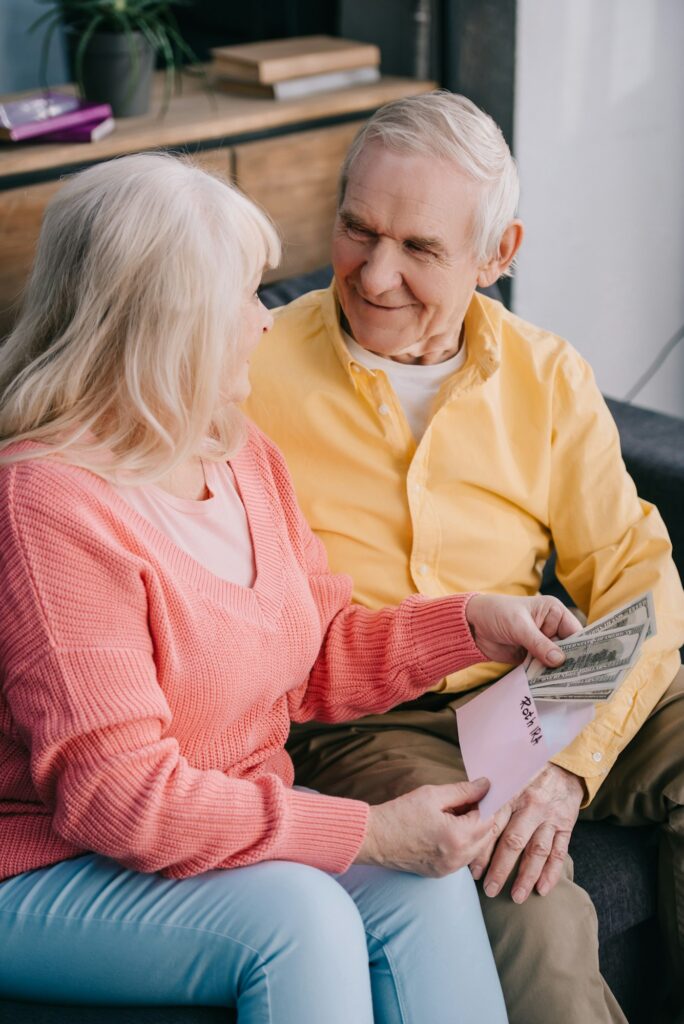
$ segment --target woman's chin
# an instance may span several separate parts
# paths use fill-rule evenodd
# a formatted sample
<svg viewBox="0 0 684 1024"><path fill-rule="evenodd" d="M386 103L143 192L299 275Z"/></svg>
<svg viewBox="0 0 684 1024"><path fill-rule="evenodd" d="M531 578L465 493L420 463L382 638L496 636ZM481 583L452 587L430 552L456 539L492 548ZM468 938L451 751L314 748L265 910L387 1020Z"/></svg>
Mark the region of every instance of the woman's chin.
<svg viewBox="0 0 684 1024"><path fill-rule="evenodd" d="M222 405L232 404L239 405L245 401L251 393L252 389L250 380L246 378L244 380L231 382L231 386L222 389L221 400Z"/></svg>

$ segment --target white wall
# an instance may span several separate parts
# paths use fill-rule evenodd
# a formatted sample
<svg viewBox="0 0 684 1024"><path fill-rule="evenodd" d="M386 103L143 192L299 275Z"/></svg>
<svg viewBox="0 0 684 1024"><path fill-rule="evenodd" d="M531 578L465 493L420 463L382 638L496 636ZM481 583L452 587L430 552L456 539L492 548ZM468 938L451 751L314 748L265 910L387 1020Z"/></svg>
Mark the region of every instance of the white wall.
<svg viewBox="0 0 684 1024"><path fill-rule="evenodd" d="M684 322L684 4L680 0L518 0L515 145L522 183L521 214L527 229L514 286L515 312L568 338L593 365L601 389L610 396L623 397L660 349ZM684 340L638 397L635 403L684 417Z"/></svg>

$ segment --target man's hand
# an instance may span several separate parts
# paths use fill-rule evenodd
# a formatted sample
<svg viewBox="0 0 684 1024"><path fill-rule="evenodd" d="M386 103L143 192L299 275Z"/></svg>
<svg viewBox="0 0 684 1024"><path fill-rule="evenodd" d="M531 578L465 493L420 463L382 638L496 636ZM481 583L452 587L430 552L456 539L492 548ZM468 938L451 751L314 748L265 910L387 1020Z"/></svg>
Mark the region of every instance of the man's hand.
<svg viewBox="0 0 684 1024"><path fill-rule="evenodd" d="M512 898L517 903L523 903L534 889L541 895L545 895L552 890L560 878L572 831L577 819L583 795L583 785L578 777L550 763L517 798L499 812L495 819L500 835L482 846L471 863L472 876L478 880L489 865L483 885L486 894L493 897L499 893L521 854L521 862L512 890Z"/></svg>

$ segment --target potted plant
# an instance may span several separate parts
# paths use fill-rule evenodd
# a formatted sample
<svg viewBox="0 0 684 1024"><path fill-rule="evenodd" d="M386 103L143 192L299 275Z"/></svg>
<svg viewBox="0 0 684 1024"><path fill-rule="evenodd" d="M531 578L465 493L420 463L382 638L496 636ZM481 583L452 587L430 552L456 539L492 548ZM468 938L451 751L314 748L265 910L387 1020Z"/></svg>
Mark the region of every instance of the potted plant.
<svg viewBox="0 0 684 1024"><path fill-rule="evenodd" d="M166 77L162 113L168 105L176 73L184 55L194 62L194 55L181 36L172 8L190 0L38 0L49 8L31 25L31 31L41 27L45 30L41 61L43 78L51 43L55 30L61 26L65 27L72 61L73 73L83 98L93 101L110 103L115 117L134 116L148 112L150 101L153 69L158 54L166 70Z"/></svg>

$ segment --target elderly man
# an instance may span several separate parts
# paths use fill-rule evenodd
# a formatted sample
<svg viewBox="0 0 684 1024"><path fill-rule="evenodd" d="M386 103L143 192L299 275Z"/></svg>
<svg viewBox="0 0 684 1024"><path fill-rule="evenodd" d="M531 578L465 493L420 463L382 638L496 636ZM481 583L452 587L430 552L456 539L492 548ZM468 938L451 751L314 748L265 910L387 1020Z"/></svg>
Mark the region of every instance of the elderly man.
<svg viewBox="0 0 684 1024"><path fill-rule="evenodd" d="M684 685L678 649L684 638L684 599L663 521L654 507L640 500L621 460L617 432L586 363L566 342L510 314L501 304L474 292L509 272L524 232L515 214L519 187L515 166L502 135L490 118L462 96L435 93L390 103L370 119L353 144L344 164L332 250L335 278L330 290L309 293L278 312L275 328L253 358L250 414L285 451L305 514L327 548L333 569L353 575L356 600L372 608L395 603L412 592L435 595L476 589L514 594L535 594L544 564L555 547L559 580L591 621L648 589L653 591L659 630L611 701L598 708L595 719L500 815L500 836L472 865L513 1024L600 1024L625 1018L598 971L596 915L586 894L573 883L567 847L578 814L636 824L661 824L661 918L680 998L684 967ZM309 726L291 739L300 784L379 803L423 783L443 783L464 777L452 708L508 669L499 663L454 674L420 702L345 726Z"/></svg>

